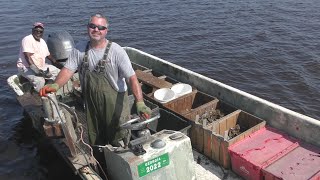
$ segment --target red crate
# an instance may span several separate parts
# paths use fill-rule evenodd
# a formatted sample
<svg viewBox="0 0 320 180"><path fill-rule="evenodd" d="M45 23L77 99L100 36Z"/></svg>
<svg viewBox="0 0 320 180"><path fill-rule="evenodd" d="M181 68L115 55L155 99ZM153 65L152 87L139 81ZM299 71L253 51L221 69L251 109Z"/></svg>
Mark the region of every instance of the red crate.
<svg viewBox="0 0 320 180"><path fill-rule="evenodd" d="M305 147L300 146L295 149L272 164L262 169L262 172L265 180L269 180L292 179L299 179L303 180L310 179L320 179L320 149L315 147L307 146L303 146Z"/></svg>
<svg viewBox="0 0 320 180"><path fill-rule="evenodd" d="M287 135L272 128L268 127L257 131L248 137L241 141L233 145L228 148L230 153L231 159L232 168L234 172L246 179L255 180L262 179L262 174L261 169L269 165L286 154L291 151L299 145L296 139L292 138Z"/></svg>
<svg viewBox="0 0 320 180"><path fill-rule="evenodd" d="M310 179L308 180L320 180L320 172L317 173L317 174Z"/></svg>

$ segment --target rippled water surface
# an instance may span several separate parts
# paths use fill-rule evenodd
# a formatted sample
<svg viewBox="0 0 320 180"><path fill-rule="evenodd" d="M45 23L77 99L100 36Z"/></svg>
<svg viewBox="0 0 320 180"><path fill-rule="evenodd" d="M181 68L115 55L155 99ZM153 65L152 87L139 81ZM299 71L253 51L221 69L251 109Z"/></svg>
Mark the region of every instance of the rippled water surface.
<svg viewBox="0 0 320 180"><path fill-rule="evenodd" d="M40 145L34 139L34 134L24 119L23 111L19 105L13 92L7 85L6 80L9 76L16 73L15 63L18 57L19 45L22 38L31 33L31 25L36 21L43 21L46 27L45 34L61 29L66 30L77 40L86 39L86 23L90 15L96 12L101 12L109 17L111 26L108 37L123 46L130 46L152 54L237 88L313 118L320 119L319 107L320 101L320 80L319 76L320 68L320 1L314 0L254 0L250 1L236 0L197 0L179 1L175 0L145 1L140 0L124 1L102 1L96 0L85 2L73 0L66 1L58 0L45 2L38 0L13 0L1 3L0 30L0 157L0 179L60 179L64 178L73 179L72 172L67 171L62 161L49 146Z"/></svg>

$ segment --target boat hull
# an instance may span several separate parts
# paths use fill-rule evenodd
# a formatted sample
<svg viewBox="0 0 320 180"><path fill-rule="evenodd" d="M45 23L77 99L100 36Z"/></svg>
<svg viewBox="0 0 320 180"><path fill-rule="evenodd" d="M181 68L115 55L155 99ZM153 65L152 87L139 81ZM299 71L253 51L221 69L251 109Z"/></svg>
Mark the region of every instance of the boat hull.
<svg viewBox="0 0 320 180"><path fill-rule="evenodd" d="M245 92L222 83L213 79L207 77L157 57L131 47L124 47L132 62L133 62L147 68L156 70L157 72L165 74L166 76L173 77L177 80L191 85L203 92L218 98L220 100L265 120L267 124L287 133L292 136L303 140L304 141L315 145L320 146L319 136L320 138L320 121L316 119L306 116L288 109Z"/></svg>

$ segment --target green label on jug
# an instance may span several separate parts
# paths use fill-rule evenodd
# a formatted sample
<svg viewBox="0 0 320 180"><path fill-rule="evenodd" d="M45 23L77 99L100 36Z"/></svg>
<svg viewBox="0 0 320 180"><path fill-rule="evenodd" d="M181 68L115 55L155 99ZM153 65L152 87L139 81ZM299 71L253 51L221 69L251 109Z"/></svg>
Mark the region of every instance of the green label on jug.
<svg viewBox="0 0 320 180"><path fill-rule="evenodd" d="M148 161L142 163L138 165L138 169L139 177L145 176L146 175L159 169L165 166L169 165L169 157L168 153L167 153L152 159Z"/></svg>

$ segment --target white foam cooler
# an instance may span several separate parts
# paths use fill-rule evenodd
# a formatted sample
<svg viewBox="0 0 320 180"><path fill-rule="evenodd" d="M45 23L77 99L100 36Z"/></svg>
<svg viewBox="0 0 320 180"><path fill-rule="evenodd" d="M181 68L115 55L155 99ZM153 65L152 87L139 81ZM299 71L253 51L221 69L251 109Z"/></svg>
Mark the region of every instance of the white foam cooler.
<svg viewBox="0 0 320 180"><path fill-rule="evenodd" d="M142 155L136 156L132 151L122 151L116 153L104 147L104 152L106 160L107 170L108 174L112 180L135 180L139 179L148 180L191 180L196 179L195 173L193 156L191 144L189 137L179 131L163 130L150 136L148 140L142 145L146 153ZM164 147L158 148L154 147L154 142L158 142L159 145L165 143Z"/></svg>

